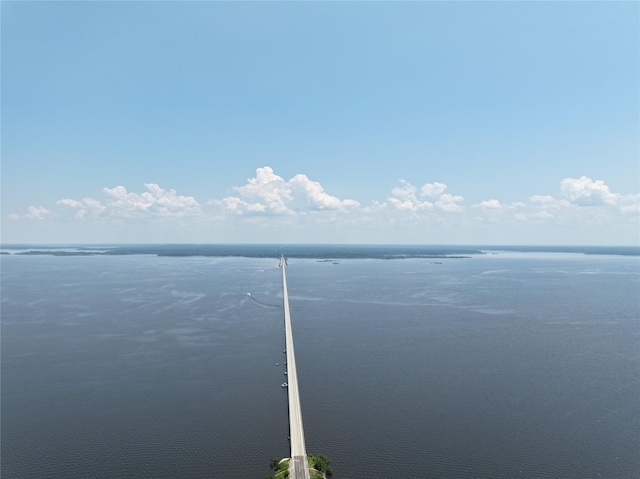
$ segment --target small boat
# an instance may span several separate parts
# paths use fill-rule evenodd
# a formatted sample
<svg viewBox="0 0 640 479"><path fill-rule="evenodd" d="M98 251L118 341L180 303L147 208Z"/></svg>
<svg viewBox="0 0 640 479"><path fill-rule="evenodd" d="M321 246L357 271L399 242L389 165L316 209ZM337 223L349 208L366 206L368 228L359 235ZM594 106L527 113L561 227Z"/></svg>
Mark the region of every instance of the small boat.
<svg viewBox="0 0 640 479"><path fill-rule="evenodd" d="M284 373L284 375L287 375L288 374L286 370Z"/></svg>
<svg viewBox="0 0 640 479"><path fill-rule="evenodd" d="M284 388L288 387L288 384L285 382L286 383L282 383L281 387Z"/></svg>

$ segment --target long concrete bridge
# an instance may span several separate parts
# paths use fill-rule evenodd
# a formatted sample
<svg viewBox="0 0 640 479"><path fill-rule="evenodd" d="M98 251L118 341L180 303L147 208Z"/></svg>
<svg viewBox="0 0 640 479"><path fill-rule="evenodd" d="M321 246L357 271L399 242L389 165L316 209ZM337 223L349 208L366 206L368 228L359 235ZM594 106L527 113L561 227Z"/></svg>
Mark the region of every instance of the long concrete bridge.
<svg viewBox="0 0 640 479"><path fill-rule="evenodd" d="M298 387L296 366L292 331L286 277L286 270L287 262L283 255L280 261L280 266L282 269L284 312L286 346L288 394L289 412L290 434L291 457L289 466L291 479L310 479L309 467L307 457L304 436L302 417Z"/></svg>

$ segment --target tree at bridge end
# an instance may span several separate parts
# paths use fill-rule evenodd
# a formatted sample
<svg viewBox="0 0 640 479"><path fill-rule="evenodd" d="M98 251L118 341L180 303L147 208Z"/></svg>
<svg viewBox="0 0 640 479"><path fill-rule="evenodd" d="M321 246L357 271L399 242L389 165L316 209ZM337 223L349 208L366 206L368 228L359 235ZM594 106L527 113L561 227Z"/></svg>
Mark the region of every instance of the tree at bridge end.
<svg viewBox="0 0 640 479"><path fill-rule="evenodd" d="M307 457L309 465L311 476L312 479L326 479L332 476L332 469L330 465L330 459L326 456L322 454L314 455L308 454Z"/></svg>
<svg viewBox="0 0 640 479"><path fill-rule="evenodd" d="M332 469L330 465L330 460L327 456L322 454L314 455L308 454L307 458L309 466L310 474L311 479L327 479L332 477ZM277 457L273 457L270 462L270 467L274 472L274 474L266 477L265 479L288 479L290 476L289 467L290 459L288 458L281 459Z"/></svg>
<svg viewBox="0 0 640 479"><path fill-rule="evenodd" d="M289 470L289 458L281 459L277 457L273 457L270 462L270 468L274 471L274 475L267 476L267 479L288 479L290 475Z"/></svg>

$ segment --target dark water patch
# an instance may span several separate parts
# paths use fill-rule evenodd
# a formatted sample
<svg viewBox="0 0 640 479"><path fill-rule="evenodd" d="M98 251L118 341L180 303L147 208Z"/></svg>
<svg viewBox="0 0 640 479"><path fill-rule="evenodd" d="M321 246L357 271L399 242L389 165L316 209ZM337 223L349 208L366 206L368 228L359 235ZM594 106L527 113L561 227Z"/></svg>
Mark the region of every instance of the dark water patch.
<svg viewBox="0 0 640 479"><path fill-rule="evenodd" d="M337 478L437 477L550 477L640 477L640 437L640 298L637 293L638 262L628 257L509 257L486 255L471 260L431 265L422 260L341 262L338 268L311 260L292 261L287 271L302 405L308 451L328 454ZM2 477L242 478L267 476L269 458L288 455L287 399L282 384L282 308L266 308L248 298L247 290L268 304L281 302L281 276L277 260L229 258L170 258L143 256L47 257L2 257Z"/></svg>

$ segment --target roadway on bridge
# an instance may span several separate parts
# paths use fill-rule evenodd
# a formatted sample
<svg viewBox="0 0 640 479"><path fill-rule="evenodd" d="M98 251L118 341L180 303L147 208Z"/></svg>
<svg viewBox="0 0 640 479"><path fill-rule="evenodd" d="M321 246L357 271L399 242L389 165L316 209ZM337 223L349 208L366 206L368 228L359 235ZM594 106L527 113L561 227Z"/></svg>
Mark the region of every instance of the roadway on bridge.
<svg viewBox="0 0 640 479"><path fill-rule="evenodd" d="M284 311L286 348L288 392L291 452L290 469L290 479L310 479L309 468L306 451L299 394L298 387L296 366L292 331L286 277L286 260L282 258L280 264L282 269L283 283Z"/></svg>

